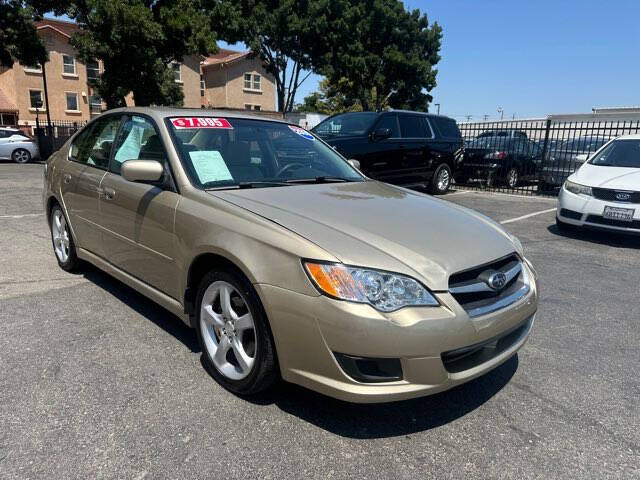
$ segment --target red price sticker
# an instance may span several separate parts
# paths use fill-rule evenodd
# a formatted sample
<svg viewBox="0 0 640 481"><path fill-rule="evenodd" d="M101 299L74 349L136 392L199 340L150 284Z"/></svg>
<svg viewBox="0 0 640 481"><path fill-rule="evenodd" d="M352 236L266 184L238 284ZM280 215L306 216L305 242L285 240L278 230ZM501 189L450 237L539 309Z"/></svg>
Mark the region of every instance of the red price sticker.
<svg viewBox="0 0 640 481"><path fill-rule="evenodd" d="M177 129L207 128L230 129L234 129L227 119L223 118L203 117L185 117L181 118L171 118L172 125Z"/></svg>

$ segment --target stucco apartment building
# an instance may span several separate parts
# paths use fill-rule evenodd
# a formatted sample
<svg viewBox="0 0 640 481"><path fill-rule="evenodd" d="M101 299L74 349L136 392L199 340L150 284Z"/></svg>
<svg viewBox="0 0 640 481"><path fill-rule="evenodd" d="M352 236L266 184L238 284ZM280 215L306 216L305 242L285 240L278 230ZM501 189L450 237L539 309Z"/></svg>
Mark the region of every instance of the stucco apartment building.
<svg viewBox="0 0 640 481"><path fill-rule="evenodd" d="M75 23L51 19L46 19L36 23L38 33L42 36L49 55L49 61L43 66L24 66L16 62L12 68L0 68L0 125L34 125L37 114L43 122L46 117L46 104L44 83L46 78L50 119L54 121L83 122L102 112L106 106L89 85L90 80L99 76L104 69L100 60L84 64L77 59L77 55L70 43L71 36L80 29ZM166 66L173 71L175 81L182 86L185 107L223 108L273 111L276 107L274 78L265 71L259 58L247 51L239 52L221 48L218 53L207 57L192 56ZM128 105L134 105L134 100L130 94L126 100Z"/></svg>

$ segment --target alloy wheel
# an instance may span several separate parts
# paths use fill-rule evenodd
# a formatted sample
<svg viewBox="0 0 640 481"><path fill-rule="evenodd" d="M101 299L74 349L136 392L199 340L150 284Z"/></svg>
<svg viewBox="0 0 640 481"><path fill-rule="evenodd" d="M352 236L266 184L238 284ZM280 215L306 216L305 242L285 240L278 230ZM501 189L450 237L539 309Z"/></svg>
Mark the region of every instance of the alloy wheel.
<svg viewBox="0 0 640 481"><path fill-rule="evenodd" d="M518 173L516 169L512 169L508 172L507 177L507 183L510 188L514 188L517 186L518 178Z"/></svg>
<svg viewBox="0 0 640 481"><path fill-rule="evenodd" d="M14 161L21 164L28 163L30 159L30 154L27 150L23 149L19 149L15 151L14 151L12 156Z"/></svg>
<svg viewBox="0 0 640 481"><path fill-rule="evenodd" d="M437 182L437 186L439 190L439 191L443 192L447 190L449 186L450 182L450 176L448 170L445 168L441 168L439 172L438 173Z"/></svg>
<svg viewBox="0 0 640 481"><path fill-rule="evenodd" d="M55 253L60 263L65 263L69 259L70 245L70 239L68 226L64 215L60 209L55 209L52 216L51 225Z"/></svg>
<svg viewBox="0 0 640 481"><path fill-rule="evenodd" d="M230 283L223 281L215 281L204 292L200 308L200 327L205 347L216 369L226 378L234 380L241 380L248 376L252 369L256 359L257 347L257 340L255 324L247 302L243 295Z"/></svg>

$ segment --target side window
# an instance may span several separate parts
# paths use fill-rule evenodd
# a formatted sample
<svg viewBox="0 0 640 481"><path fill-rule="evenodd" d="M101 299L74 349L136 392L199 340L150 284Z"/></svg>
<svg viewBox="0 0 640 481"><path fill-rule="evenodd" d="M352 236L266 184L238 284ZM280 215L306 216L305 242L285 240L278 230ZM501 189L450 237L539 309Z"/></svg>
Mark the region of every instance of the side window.
<svg viewBox="0 0 640 481"><path fill-rule="evenodd" d="M110 171L116 174L120 174L122 164L128 160L144 159L147 160L157 160L164 164L166 160L166 155L161 139L157 133L154 125L147 118L133 115L127 118L124 123L118 136L115 147L115 152L111 166Z"/></svg>
<svg viewBox="0 0 640 481"><path fill-rule="evenodd" d="M73 161L106 169L108 164L112 143L117 131L121 116L110 116L95 121L91 124L76 137L71 145L69 157Z"/></svg>
<svg viewBox="0 0 640 481"><path fill-rule="evenodd" d="M425 124L423 117L418 115L399 115L401 135L404 138L423 138L427 136Z"/></svg>
<svg viewBox="0 0 640 481"><path fill-rule="evenodd" d="M388 128L392 131L391 138L396 138L400 137L400 134L396 115L383 115L376 126L375 130L383 128Z"/></svg>

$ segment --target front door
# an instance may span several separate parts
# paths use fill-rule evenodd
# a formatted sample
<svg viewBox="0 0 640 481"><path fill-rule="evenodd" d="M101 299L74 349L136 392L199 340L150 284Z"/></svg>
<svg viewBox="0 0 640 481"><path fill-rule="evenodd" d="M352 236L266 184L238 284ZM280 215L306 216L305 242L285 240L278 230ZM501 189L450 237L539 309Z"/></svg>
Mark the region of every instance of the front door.
<svg viewBox="0 0 640 481"><path fill-rule="evenodd" d="M107 170L112 144L122 116L118 115L112 115L97 120L89 126L74 139L69 152L69 158L63 169L61 187L61 196L78 246L98 255L102 255L102 244L101 234L99 229L100 219L98 198L100 184Z"/></svg>
<svg viewBox="0 0 640 481"><path fill-rule="evenodd" d="M174 227L175 212L179 198L172 181L165 148L153 122L145 116L131 115L126 118L117 136L109 170L101 184L100 212L103 229L103 246L107 260L124 271L174 298L179 300L177 270L175 262L176 241ZM162 181L154 183L128 182L120 174L122 162L133 159L157 160L165 165L165 174Z"/></svg>
<svg viewBox="0 0 640 481"><path fill-rule="evenodd" d="M380 139L370 138L365 148L365 151L358 160L360 161L362 170L366 175L378 180L392 182L402 158L402 149L403 149L398 122L397 114L393 113L385 113L380 118L372 130L372 133L379 129L389 129L391 132L391 137L384 139Z"/></svg>

